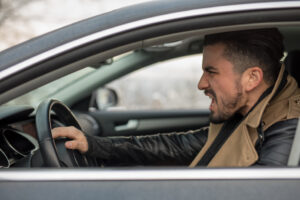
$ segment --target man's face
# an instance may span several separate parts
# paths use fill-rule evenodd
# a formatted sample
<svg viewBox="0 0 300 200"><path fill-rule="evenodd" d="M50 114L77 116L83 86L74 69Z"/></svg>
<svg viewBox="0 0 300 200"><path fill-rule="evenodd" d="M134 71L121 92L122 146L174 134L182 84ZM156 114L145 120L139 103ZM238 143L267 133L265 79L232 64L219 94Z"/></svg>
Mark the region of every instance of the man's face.
<svg viewBox="0 0 300 200"><path fill-rule="evenodd" d="M204 93L211 98L211 103L209 108L211 112L210 117L211 122L215 123L219 123L223 122L231 117L243 107L243 90L241 82L241 75L233 70L234 65L223 56L223 52L225 47L223 44L219 43L218 44L205 46L203 53L203 74L199 82L198 87L200 90L204 90Z"/></svg>

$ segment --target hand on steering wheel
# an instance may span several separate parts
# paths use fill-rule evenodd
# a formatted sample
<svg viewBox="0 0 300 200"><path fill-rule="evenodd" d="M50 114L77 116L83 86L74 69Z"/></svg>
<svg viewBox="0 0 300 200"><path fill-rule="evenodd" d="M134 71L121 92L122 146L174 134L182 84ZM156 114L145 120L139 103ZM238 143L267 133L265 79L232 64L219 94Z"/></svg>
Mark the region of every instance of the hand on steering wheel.
<svg viewBox="0 0 300 200"><path fill-rule="evenodd" d="M73 126L69 126L71 127L59 127L52 129L52 134L53 138L65 137L73 140L69 141L68 140L65 144L65 146L67 149L78 150L82 153L86 153L88 150L88 143L86 138L82 132L78 129Z"/></svg>
<svg viewBox="0 0 300 200"><path fill-rule="evenodd" d="M70 140L66 138L62 138L54 140L52 137L51 128L52 130L51 120L52 122L51 116L53 116L53 111L60 122L67 126L71 126L75 127L79 130L81 130L80 126L75 117L69 108L62 103L56 100L47 99L40 104L37 110L36 115L36 122L37 136L40 148L41 153L46 167L84 167L89 166L89 162L85 155L82 155L79 151L75 150L65 149L65 143L69 143ZM83 151L85 151L85 147Z"/></svg>

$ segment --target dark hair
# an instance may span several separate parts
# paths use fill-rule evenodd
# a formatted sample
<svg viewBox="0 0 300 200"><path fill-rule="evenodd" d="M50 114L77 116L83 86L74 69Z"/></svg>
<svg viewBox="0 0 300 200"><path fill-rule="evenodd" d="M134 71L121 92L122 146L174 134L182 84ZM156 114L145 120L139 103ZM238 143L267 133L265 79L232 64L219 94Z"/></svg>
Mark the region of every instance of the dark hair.
<svg viewBox="0 0 300 200"><path fill-rule="evenodd" d="M264 79L267 83L272 84L274 83L279 72L281 64L280 60L283 56L284 48L283 41L283 37L277 28L270 28L268 29L264 29L248 30L229 32L220 33L208 35L205 35L204 46L216 44L221 43L225 45L224 55L229 61L233 63L237 72L242 73L248 68L255 66L260 67L263 71L264 75Z"/></svg>

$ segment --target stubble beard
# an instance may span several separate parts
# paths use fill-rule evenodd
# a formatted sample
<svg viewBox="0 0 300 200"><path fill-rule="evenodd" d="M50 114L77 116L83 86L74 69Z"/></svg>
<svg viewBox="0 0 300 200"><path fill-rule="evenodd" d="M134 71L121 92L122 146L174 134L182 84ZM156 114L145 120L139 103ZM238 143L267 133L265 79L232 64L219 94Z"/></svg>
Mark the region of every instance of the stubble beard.
<svg viewBox="0 0 300 200"><path fill-rule="evenodd" d="M217 105L217 109L218 113L211 111L210 116L209 115L210 122L217 124L223 123L229 119L238 112L240 111L242 106L238 104L241 101L242 93L241 85L237 82L236 83L236 94L231 100L227 101L223 99L220 99L221 105L223 105L223 110L220 110L220 104L218 104L218 100L214 91L210 90L209 93L210 93L214 96L215 100L215 102Z"/></svg>

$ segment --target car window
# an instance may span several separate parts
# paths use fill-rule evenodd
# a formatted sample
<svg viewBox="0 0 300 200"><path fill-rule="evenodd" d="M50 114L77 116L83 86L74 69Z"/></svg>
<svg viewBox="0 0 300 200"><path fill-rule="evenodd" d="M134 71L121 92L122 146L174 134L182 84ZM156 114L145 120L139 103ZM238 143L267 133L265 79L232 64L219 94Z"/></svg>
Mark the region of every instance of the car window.
<svg viewBox="0 0 300 200"><path fill-rule="evenodd" d="M118 95L119 101L116 108L130 110L141 110L175 109L207 109L209 105L209 99L205 96L203 92L198 90L197 85L202 73L202 54L196 54L198 55L187 56L162 62L143 68L108 84L107 87L114 89Z"/></svg>
<svg viewBox="0 0 300 200"><path fill-rule="evenodd" d="M87 67L85 68L80 70L72 73L59 79L58 79L38 88L29 92L25 94L6 103L6 105L23 105L25 104L30 105L34 107L37 107L42 100L49 97L52 94L54 94L69 84L72 84L73 81L78 79L94 71L95 71L95 69L91 67Z"/></svg>

